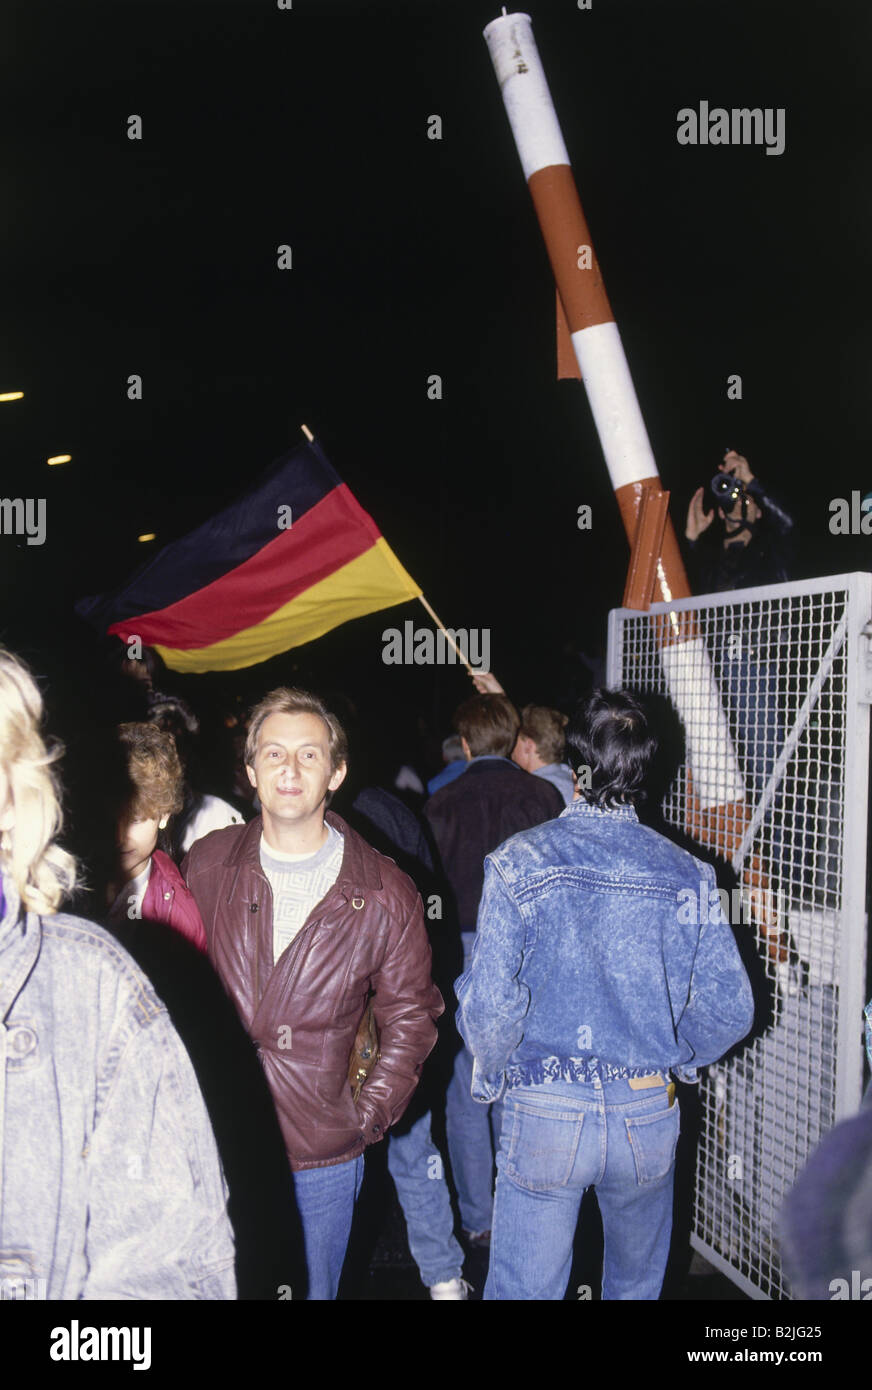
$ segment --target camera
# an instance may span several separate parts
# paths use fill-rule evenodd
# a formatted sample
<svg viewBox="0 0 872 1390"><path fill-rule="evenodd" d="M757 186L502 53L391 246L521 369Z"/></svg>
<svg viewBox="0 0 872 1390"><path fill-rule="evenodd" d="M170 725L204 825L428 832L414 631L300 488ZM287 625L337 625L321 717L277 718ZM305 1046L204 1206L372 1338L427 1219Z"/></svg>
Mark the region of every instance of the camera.
<svg viewBox="0 0 872 1390"><path fill-rule="evenodd" d="M716 500L717 504L726 510L732 509L736 502L743 500L750 496L748 488L738 477L724 472L720 472L711 480L710 489Z"/></svg>

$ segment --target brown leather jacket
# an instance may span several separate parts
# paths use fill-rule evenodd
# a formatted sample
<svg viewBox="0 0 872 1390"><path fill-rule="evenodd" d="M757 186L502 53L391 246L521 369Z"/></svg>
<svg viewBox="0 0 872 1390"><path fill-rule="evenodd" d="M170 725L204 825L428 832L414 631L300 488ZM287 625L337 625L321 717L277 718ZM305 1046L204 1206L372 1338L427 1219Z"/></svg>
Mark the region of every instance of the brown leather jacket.
<svg viewBox="0 0 872 1390"><path fill-rule="evenodd" d="M193 845L181 867L204 920L210 957L258 1050L276 1107L292 1169L296 1170L333 1165L356 1157L401 1117L418 1083L422 1065L437 1040L435 1022L445 1007L431 976L431 958L420 897L410 878L330 811L325 818L346 837L339 878L310 915L304 927L274 966L271 888L259 862L262 819L212 832ZM370 989L380 1038L380 1056L355 1105L348 1080L349 1057Z"/></svg>

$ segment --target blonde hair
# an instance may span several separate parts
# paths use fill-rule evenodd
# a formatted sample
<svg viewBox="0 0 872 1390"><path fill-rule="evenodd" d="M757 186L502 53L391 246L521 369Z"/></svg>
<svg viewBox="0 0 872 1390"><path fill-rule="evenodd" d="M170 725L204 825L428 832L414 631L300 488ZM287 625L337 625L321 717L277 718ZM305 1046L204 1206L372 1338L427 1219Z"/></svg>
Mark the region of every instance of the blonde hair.
<svg viewBox="0 0 872 1390"><path fill-rule="evenodd" d="M44 711L42 697L26 666L16 657L0 645L0 769L6 784L7 805L0 806L0 815L12 806L14 825L0 837L0 865L11 878L26 910L47 914L55 913L64 897L74 892L78 869L74 858L55 843L62 827L59 780L53 766L64 750L58 742L48 747L39 733Z"/></svg>

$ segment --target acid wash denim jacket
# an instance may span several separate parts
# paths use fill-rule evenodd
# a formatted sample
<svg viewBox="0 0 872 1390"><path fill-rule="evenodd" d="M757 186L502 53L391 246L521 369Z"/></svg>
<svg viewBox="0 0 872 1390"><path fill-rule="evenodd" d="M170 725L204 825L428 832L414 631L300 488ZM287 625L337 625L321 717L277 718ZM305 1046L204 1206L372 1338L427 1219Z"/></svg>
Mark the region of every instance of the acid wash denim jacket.
<svg viewBox="0 0 872 1390"><path fill-rule="evenodd" d="M226 1189L209 1120L189 1057L148 980L109 933L88 921L65 914L43 916L22 911L10 877L2 876L0 906L0 1298L183 1300L232 1299L236 1296L233 1237L226 1210Z"/></svg>
<svg viewBox="0 0 872 1390"><path fill-rule="evenodd" d="M471 966L456 984L459 1030L474 1056L472 1095L483 1103L498 1100L505 1086L540 1084L555 1080L609 1080L671 1070L682 1080L697 1080L696 1068L714 1062L749 1032L753 1019L752 991L731 931L719 906L713 869L640 822L632 806L603 810L581 800L571 803L558 818L511 837L485 860L485 881ZM689 888L698 908L688 912Z"/></svg>

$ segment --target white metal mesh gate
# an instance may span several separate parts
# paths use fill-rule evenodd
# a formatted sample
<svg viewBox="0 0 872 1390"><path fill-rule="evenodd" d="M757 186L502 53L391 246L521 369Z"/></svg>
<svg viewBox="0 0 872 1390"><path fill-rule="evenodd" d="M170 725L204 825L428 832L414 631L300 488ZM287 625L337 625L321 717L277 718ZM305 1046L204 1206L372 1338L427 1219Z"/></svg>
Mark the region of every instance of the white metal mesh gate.
<svg viewBox="0 0 872 1390"><path fill-rule="evenodd" d="M745 937L759 1001L758 1021L748 1042L703 1075L692 1245L753 1298L790 1297L779 1263L776 1226L781 1201L823 1133L859 1105L863 1077L862 1012L864 1000L869 703L872 691L867 625L872 617L872 574L853 574L653 605L648 614L615 609L609 620L608 685L669 697L684 730L684 759L661 806L667 822L696 841L697 855L725 863L731 920Z"/></svg>

